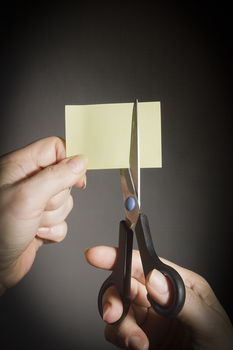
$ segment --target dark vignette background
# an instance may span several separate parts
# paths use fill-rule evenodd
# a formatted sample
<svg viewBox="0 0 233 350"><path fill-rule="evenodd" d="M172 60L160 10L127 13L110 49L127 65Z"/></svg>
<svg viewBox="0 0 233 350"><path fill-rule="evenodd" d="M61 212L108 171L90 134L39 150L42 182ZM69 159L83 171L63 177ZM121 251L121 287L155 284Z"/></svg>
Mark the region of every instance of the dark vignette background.
<svg viewBox="0 0 233 350"><path fill-rule="evenodd" d="M232 301L232 155L232 12L226 0L215 4L211 1L167 2L158 1L142 3L90 1L63 2L9 1L1 10L1 109L0 144L2 154L22 146L36 139L51 135L64 136L64 104L83 104L133 101L136 96L141 101L160 100L162 109L163 168L142 170L142 202L144 210L148 215L159 254L201 274L209 281L229 315L233 318ZM115 349L104 340L103 330L104 326L97 313L96 301L98 290L107 273L94 270L87 265L83 257L83 252L86 247L97 244L117 244L118 224L123 214L118 171L94 171L88 173L88 187L84 192L72 190L75 200L74 210L69 217L69 235L61 245L46 245L39 253L31 271L16 287L8 291L0 300L0 345L1 349L65 349Z"/></svg>

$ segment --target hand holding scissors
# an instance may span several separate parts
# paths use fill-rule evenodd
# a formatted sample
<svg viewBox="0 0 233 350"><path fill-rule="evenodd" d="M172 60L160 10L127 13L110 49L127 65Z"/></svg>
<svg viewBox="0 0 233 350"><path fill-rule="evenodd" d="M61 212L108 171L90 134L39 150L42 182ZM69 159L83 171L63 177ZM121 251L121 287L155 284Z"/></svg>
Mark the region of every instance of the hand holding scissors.
<svg viewBox="0 0 233 350"><path fill-rule="evenodd" d="M173 291L173 298L168 306L161 306L148 295L148 299L155 312L163 316L176 316L181 310L184 304L185 298L185 287L182 279L176 270L161 261L155 251L150 231L148 219L145 214L141 213L140 208L140 165L139 142L138 111L138 103L136 99L134 105L132 118L130 151L129 164L129 168L120 170L121 185L125 207L125 220L120 221L119 234L119 242L118 257L114 269L112 273L103 284L100 290L98 298L98 306L101 317L103 317L103 307L102 302L104 294L109 287L114 286L119 294L123 304L123 312L120 318L116 323L121 322L127 314L131 303L130 296L131 270L133 243L133 236L135 231L145 277L154 269L158 270L168 278L171 284Z"/></svg>

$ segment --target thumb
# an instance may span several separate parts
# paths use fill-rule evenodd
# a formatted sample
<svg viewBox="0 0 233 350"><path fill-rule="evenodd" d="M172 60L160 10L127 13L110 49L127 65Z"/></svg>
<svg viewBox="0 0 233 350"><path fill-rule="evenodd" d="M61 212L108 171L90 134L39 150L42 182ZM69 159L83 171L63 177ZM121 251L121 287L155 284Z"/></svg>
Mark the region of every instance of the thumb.
<svg viewBox="0 0 233 350"><path fill-rule="evenodd" d="M171 283L168 278L163 275L160 271L154 269L147 275L146 282L146 286L147 290L150 295L156 302L165 307L169 305L172 300L174 296L173 293L173 289ZM195 294L191 288L187 287L187 283L191 285L187 279L182 276L185 284L186 294L186 299L183 308L177 316L180 319L190 326L195 328L196 323L200 322L203 314L203 307L201 299L198 295Z"/></svg>
<svg viewBox="0 0 233 350"><path fill-rule="evenodd" d="M49 199L61 191L72 186L76 183L85 175L87 163L87 158L83 156L76 156L71 158L67 158L58 163L54 165L49 166L45 168L31 177L26 179L17 185L21 187L19 190L22 196L21 201L26 201L30 203L30 208L38 209L42 208L43 209Z"/></svg>
<svg viewBox="0 0 233 350"><path fill-rule="evenodd" d="M215 323L216 315L222 314L222 317L225 318L223 310L211 288L205 279L199 275L191 271L169 262L169 265L175 268L182 278L184 282L186 291L186 297L184 305L177 317L179 319L192 329L197 334L208 334L209 330L209 323ZM168 279L160 272L156 270L152 270L147 276L146 281L146 287L148 292L153 299L161 305L164 306L169 305L173 297L173 291L172 286Z"/></svg>
<svg viewBox="0 0 233 350"><path fill-rule="evenodd" d="M168 305L171 295L171 291L169 288L169 282L167 278L159 271L155 269L154 269L147 275L146 282L146 287L148 292L152 298L153 299L161 305L164 306Z"/></svg>

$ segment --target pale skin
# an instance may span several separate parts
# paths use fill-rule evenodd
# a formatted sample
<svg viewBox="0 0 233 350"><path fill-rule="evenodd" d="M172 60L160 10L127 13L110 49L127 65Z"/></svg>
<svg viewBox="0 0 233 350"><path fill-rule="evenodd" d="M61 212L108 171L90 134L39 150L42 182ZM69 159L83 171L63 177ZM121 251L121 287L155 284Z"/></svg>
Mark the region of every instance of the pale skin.
<svg viewBox="0 0 233 350"><path fill-rule="evenodd" d="M0 158L0 294L4 293L6 289L13 286L24 277L31 267L35 258L37 250L46 242L60 242L65 238L67 231L67 225L65 220L72 208L73 204L73 199L70 192L72 185L81 188L85 187L86 179L86 171L87 159L81 155L68 160L65 156L65 148L63 140L57 137L49 137L35 142L21 149L6 155Z"/></svg>
<svg viewBox="0 0 233 350"><path fill-rule="evenodd" d="M162 258L166 264L170 265L178 271L184 281L186 289L186 300L183 309L176 318L168 319L155 314L148 301L147 296L147 291L158 302L162 305L168 304L172 294L172 290L166 278L158 271L154 270L147 276L146 281L143 272L139 252L135 250L133 254L131 286L131 295L132 305L129 313L123 321L117 326L111 324L119 319L122 313L122 304L113 286L104 294L103 307L104 311L103 318L106 323L105 334L106 339L121 348L138 350L157 349L165 350L172 349L219 350L231 350L233 347L233 338L232 325L229 318L216 297L212 289L205 279L199 275ZM113 268L117 255L117 249L112 247L101 246L88 249L85 253L87 261L92 265L98 268L110 270Z"/></svg>
<svg viewBox="0 0 233 350"><path fill-rule="evenodd" d="M60 138L50 137L35 142L25 147L0 158L0 295L4 293L6 289L16 285L27 273L33 264L37 251L44 243L53 242L60 242L65 238L67 231L66 219L73 206L73 201L70 191L72 187L85 188L87 159L83 156L78 156L66 159L64 143ZM177 317L171 320L157 316L151 308L146 296L147 290L157 302L166 305L172 296L172 291L163 275L155 270L144 279L140 257L136 250L133 254L131 297L132 306L126 319L118 326L110 325L121 317L122 307L120 299L113 288L109 289L104 296L104 319L106 323L105 338L120 348L137 349L172 349L229 350L233 348L232 325L226 313L220 304L209 284L200 276L193 272L169 262L165 261L176 269L183 278L186 288L186 299L184 307ZM118 249L101 246L88 249L85 253L87 261L92 265L98 268L111 270L114 266Z"/></svg>

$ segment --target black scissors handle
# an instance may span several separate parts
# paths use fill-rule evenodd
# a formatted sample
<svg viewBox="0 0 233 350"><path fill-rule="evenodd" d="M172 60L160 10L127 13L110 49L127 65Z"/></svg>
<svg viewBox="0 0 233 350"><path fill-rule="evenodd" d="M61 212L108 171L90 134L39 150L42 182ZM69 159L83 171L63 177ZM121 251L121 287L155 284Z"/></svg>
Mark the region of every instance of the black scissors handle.
<svg viewBox="0 0 233 350"><path fill-rule="evenodd" d="M119 227L119 238L118 253L116 262L112 273L103 284L100 289L98 297L98 307L100 315L103 319L103 298L104 294L109 287L114 286L116 289L120 297L123 304L123 311L122 315L118 321L114 322L114 324L118 324L124 319L128 312L130 305L130 299L131 277L132 249L133 247L133 232L128 226L126 222L122 220Z"/></svg>
<svg viewBox="0 0 233 350"><path fill-rule="evenodd" d="M137 238L138 246L142 262L145 278L148 274L148 273L154 269L158 270L166 276L169 280L172 286L173 292L173 297L171 301L168 306L162 306L152 299L149 294L147 295L148 299L152 306L155 311L159 314L163 316L176 316L181 310L184 304L185 300L185 286L183 281L181 277L175 269L163 263L159 258L155 251L152 240L148 220L146 215L140 213L135 229L136 236Z"/></svg>

